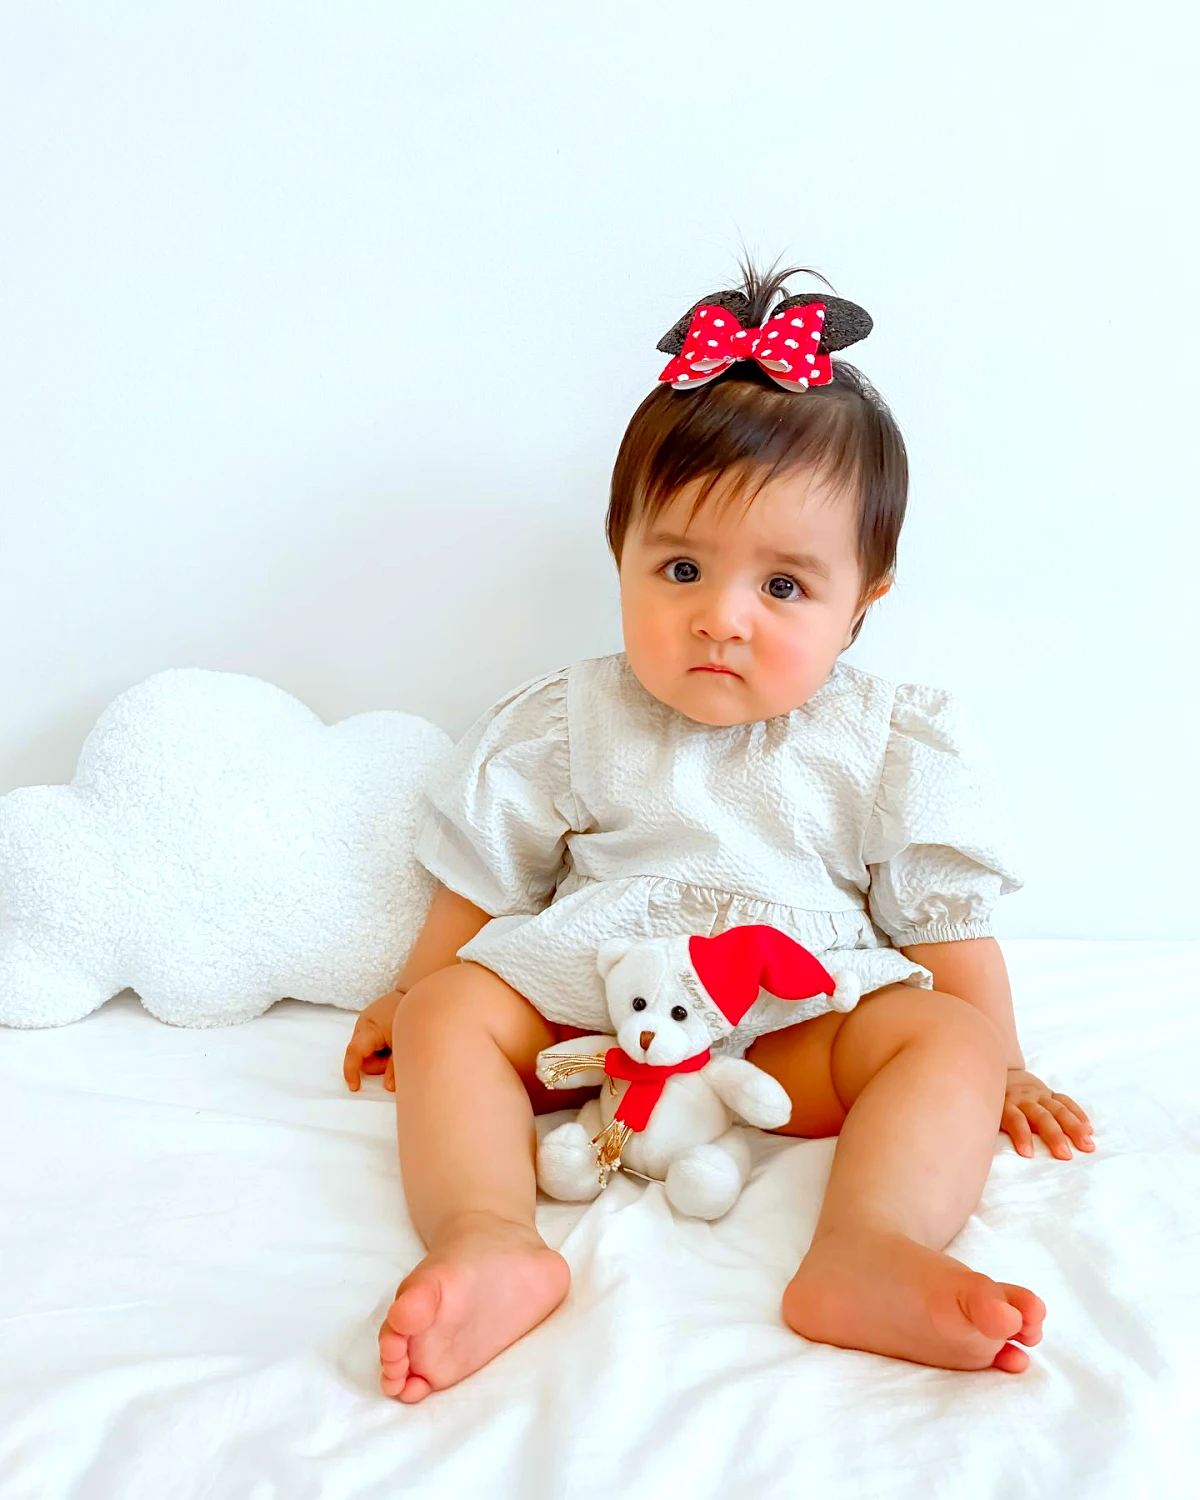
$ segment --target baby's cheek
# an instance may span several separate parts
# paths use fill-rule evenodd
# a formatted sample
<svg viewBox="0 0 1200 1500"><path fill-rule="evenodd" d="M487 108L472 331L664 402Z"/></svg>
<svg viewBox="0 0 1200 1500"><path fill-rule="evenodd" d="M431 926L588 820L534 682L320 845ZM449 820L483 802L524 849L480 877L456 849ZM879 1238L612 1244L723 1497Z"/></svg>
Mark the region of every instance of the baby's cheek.
<svg viewBox="0 0 1200 1500"><path fill-rule="evenodd" d="M626 629L627 646L631 659L635 658L642 671L657 676L677 669L682 648L680 629L668 610L651 608L639 612L633 623L633 630Z"/></svg>
<svg viewBox="0 0 1200 1500"><path fill-rule="evenodd" d="M631 587L622 592L622 610L625 635L631 645L653 650L663 632L666 622L664 618L665 612L655 608L653 603L641 590Z"/></svg>
<svg viewBox="0 0 1200 1500"><path fill-rule="evenodd" d="M807 634L794 628L790 630L777 628L765 633L760 640L758 658L759 666L780 682L802 681L815 672L817 652Z"/></svg>

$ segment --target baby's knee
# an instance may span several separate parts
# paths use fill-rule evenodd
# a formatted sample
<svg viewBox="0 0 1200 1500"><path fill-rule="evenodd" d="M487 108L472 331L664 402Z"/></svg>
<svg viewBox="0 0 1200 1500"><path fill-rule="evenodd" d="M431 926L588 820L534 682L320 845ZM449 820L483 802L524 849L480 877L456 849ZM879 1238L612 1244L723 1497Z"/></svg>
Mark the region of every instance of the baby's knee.
<svg viewBox="0 0 1200 1500"><path fill-rule="evenodd" d="M414 985L401 998L394 1017L393 1030L394 1038L419 1038L431 1032L454 1031L486 1024L489 1010L486 985L481 987L476 981L470 966L457 962L427 976Z"/></svg>
<svg viewBox="0 0 1200 1500"><path fill-rule="evenodd" d="M554 1032L524 997L492 972L476 964L459 962L428 976L412 987L400 1000L393 1023L393 1052L411 1056L423 1047L460 1047L472 1039L488 1036L511 1057L523 1059L532 1047L535 1051L555 1040Z"/></svg>
<svg viewBox="0 0 1200 1500"><path fill-rule="evenodd" d="M925 1033L956 1054L968 1058L990 1073L1004 1078L1007 1073L1007 1061L1004 1041L997 1027L980 1009L956 995L939 991L919 991L927 1012L922 1018Z"/></svg>
<svg viewBox="0 0 1200 1500"><path fill-rule="evenodd" d="M1002 1099L1006 1075L1006 1056L1001 1034L982 1012L953 994L898 984L870 993L847 1015L834 1040L830 1068L833 1085L844 1108L849 1109L867 1083L892 1064L902 1062L911 1074L944 1086L961 1085Z"/></svg>
<svg viewBox="0 0 1200 1500"><path fill-rule="evenodd" d="M896 985L866 997L858 1009L847 1018L844 1041L870 1053L877 1068L899 1052L913 1046L942 1053L943 1066L952 1067L962 1060L999 1077L1006 1076L1007 1065L1004 1041L997 1028L982 1011L964 999L947 992Z"/></svg>

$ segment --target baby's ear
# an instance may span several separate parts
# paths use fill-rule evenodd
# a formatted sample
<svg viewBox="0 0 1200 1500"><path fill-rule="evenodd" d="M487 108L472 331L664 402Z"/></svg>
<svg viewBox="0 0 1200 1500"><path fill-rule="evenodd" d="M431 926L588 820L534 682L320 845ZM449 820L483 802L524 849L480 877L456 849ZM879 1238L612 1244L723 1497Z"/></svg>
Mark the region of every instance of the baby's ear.
<svg viewBox="0 0 1200 1500"><path fill-rule="evenodd" d="M634 944L630 941L621 939L614 939L602 944L597 951L596 960L597 968L601 978L606 980L613 969L628 953Z"/></svg>

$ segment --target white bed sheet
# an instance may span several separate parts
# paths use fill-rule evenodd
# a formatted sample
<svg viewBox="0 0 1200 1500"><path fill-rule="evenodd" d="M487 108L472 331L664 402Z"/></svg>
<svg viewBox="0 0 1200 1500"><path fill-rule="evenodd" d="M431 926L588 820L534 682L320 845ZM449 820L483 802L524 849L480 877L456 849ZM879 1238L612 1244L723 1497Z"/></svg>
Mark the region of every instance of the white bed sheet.
<svg viewBox="0 0 1200 1500"><path fill-rule="evenodd" d="M947 1372L803 1342L780 1322L778 1300L809 1238L834 1143L760 1140L754 1176L736 1210L714 1226L674 1218L658 1188L621 1178L590 1208L545 1204L540 1221L574 1269L570 1299L546 1324L470 1380L413 1408L390 1402L377 1388L376 1331L395 1282L420 1256L398 1187L391 1100L376 1078L351 1096L339 1073L351 1014L289 1001L245 1026L202 1032L167 1028L126 995L78 1025L50 1032L0 1032L0 1493L4 1500L235 1500L395 1496L551 1500L636 1496L772 1500L783 1496L1114 1497L1200 1495L1200 1295L1200 943L1005 942L1030 1067L1086 1104L1097 1128L1094 1156L1023 1161L1001 1142L980 1208L951 1248L978 1269L1032 1286L1049 1305L1045 1339L1024 1376Z"/></svg>

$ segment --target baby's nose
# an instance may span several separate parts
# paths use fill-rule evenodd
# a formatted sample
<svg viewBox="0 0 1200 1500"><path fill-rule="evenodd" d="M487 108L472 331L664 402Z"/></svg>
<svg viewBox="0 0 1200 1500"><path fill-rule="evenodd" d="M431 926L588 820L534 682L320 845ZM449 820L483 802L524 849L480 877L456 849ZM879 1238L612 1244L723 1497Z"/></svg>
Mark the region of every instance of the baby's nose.
<svg viewBox="0 0 1200 1500"><path fill-rule="evenodd" d="M719 642L749 639L750 632L745 610L745 602L736 591L713 592L702 599L698 598L694 601L697 607L693 622L693 629L697 635Z"/></svg>
<svg viewBox="0 0 1200 1500"><path fill-rule="evenodd" d="M653 1041L656 1034L652 1031L641 1031L639 1038L639 1043L644 1053Z"/></svg>

